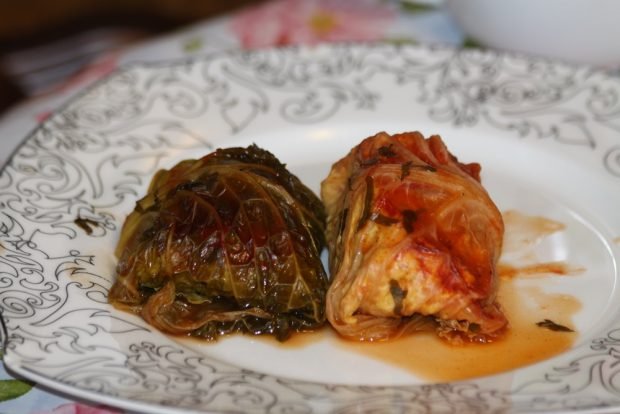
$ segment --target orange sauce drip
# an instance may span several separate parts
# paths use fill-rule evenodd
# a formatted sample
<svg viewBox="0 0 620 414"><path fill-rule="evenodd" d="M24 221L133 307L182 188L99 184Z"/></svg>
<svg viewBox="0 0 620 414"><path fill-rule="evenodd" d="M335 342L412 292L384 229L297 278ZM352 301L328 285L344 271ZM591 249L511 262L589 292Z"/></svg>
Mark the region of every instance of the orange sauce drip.
<svg viewBox="0 0 620 414"><path fill-rule="evenodd" d="M502 213L505 229L505 235L502 248L503 253L523 252L533 247L537 244L544 238L552 234L565 229L565 224L543 217L526 215L514 210L508 210Z"/></svg>
<svg viewBox="0 0 620 414"><path fill-rule="evenodd" d="M499 276L503 278L528 277L535 277L549 275L559 275L559 276L579 273L585 270L584 268L571 266L564 262L546 262L544 263L537 263L521 266L516 266L500 263L497 268Z"/></svg>
<svg viewBox="0 0 620 414"><path fill-rule="evenodd" d="M613 242L616 244L620 245L620 237L615 237L617 238L613 239Z"/></svg>

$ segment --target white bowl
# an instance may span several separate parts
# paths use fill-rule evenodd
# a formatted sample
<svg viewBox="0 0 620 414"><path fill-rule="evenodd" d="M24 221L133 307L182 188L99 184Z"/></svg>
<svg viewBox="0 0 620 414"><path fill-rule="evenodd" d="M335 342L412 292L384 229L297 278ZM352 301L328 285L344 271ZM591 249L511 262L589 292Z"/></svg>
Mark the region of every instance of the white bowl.
<svg viewBox="0 0 620 414"><path fill-rule="evenodd" d="M606 67L620 66L620 0L446 0L446 7L467 36L486 46L499 49L522 52L574 62Z"/></svg>

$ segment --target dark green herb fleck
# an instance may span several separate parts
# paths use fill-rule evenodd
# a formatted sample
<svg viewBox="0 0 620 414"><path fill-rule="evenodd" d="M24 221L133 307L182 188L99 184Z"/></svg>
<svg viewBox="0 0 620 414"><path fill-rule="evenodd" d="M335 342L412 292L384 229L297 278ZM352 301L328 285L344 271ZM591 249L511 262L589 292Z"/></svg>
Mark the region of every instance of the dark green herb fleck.
<svg viewBox="0 0 620 414"><path fill-rule="evenodd" d="M370 167L368 166L376 165L379 161L379 159L375 157L368 159L361 162L360 165L363 167Z"/></svg>
<svg viewBox="0 0 620 414"><path fill-rule="evenodd" d="M370 216L371 208L373 197L374 189L373 180L371 176L367 175L365 179L366 185L366 189L363 209L362 214L358 223L358 230L362 228L368 220Z"/></svg>
<svg viewBox="0 0 620 414"><path fill-rule="evenodd" d="M414 165L412 161L409 161L401 165L401 180L408 176L410 173L412 169L417 169L425 171L434 172L438 171L437 170L436 168L432 166L427 164L419 165Z"/></svg>
<svg viewBox="0 0 620 414"><path fill-rule="evenodd" d="M402 180L409 175L411 167L412 167L413 163L412 161L407 161L401 165L401 180Z"/></svg>
<svg viewBox="0 0 620 414"><path fill-rule="evenodd" d="M400 315L402 310L403 302L404 298L406 297L408 292L406 289L402 289L397 281L391 278L390 283L390 293L394 301L394 315Z"/></svg>
<svg viewBox="0 0 620 414"><path fill-rule="evenodd" d="M346 226L346 221L348 214L348 208L344 208L342 212L340 218L338 234L340 237L343 234Z"/></svg>
<svg viewBox="0 0 620 414"><path fill-rule="evenodd" d="M573 330L565 326L556 323L548 319L544 319L543 321L539 322L536 323L537 326L558 332L574 332Z"/></svg>
<svg viewBox="0 0 620 414"><path fill-rule="evenodd" d="M388 226L398 223L399 221L398 219L386 216L382 214L375 212L373 212L370 217L370 220L377 223L381 225Z"/></svg>
<svg viewBox="0 0 620 414"><path fill-rule="evenodd" d="M99 223L91 219L78 217L78 218L74 220L74 223L79 227L86 232L87 235L91 235L93 231L92 227L98 227Z"/></svg>
<svg viewBox="0 0 620 414"><path fill-rule="evenodd" d="M380 156L388 158L393 157L395 157L397 155L392 149L392 144L388 145L390 146L382 146L378 148L378 152Z"/></svg>
<svg viewBox="0 0 620 414"><path fill-rule="evenodd" d="M469 331L473 333L479 333L481 329L481 326L477 323L470 323L469 326Z"/></svg>
<svg viewBox="0 0 620 414"><path fill-rule="evenodd" d="M414 229L413 223L417 220L417 214L415 211L406 209L408 210L402 210L403 222L403 226L407 233L412 233Z"/></svg>

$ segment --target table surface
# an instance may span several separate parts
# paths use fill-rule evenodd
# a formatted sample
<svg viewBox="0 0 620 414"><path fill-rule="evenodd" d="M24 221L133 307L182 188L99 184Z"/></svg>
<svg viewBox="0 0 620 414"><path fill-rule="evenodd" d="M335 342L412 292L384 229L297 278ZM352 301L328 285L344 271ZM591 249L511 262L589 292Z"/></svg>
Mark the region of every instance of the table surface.
<svg viewBox="0 0 620 414"><path fill-rule="evenodd" d="M343 0L348 6L347 16L355 15L354 24L330 24L341 15L331 8L333 1L323 0L274 0L257 6L207 20L167 35L100 56L97 60L52 92L26 101L6 112L0 119L0 164L4 164L22 140L54 111L90 84L112 72L118 67L132 62L157 61L209 54L214 52L239 48L249 49L292 44L315 44L320 42L351 41L374 41L436 43L464 47L471 45L438 2L388 1L372 1ZM95 406L92 402L76 401L70 397L21 380L5 370L0 362L0 414L78 414L98 414L121 413L116 408ZM261 24L270 26L271 30L257 31L253 29ZM307 22L307 27L299 27L299 21Z"/></svg>

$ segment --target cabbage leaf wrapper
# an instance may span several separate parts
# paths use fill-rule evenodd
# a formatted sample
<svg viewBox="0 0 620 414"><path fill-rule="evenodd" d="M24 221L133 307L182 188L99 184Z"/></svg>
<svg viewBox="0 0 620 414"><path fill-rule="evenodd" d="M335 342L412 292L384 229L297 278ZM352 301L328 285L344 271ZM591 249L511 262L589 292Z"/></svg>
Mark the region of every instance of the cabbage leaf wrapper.
<svg viewBox="0 0 620 414"><path fill-rule="evenodd" d="M325 211L320 199L269 152L253 145L246 148L219 149L198 160L184 160L169 170L159 170L152 179L147 195L139 201L124 223L115 253L118 258L117 278L109 294L109 300L115 307L139 314L151 325L167 333L199 337L211 340L228 333L271 334L283 341L293 332L315 329L325 323L325 297L327 289L327 276L319 257L325 243Z"/></svg>
<svg viewBox="0 0 620 414"><path fill-rule="evenodd" d="M508 322L496 300L497 282L496 266L501 251L504 228L501 214L480 182L480 164L462 164L448 150L439 135L426 139L419 131L392 135L382 132L364 140L333 166L329 175L321 184L321 195L327 211L327 235L331 281L327 296L327 318L340 335L352 339L369 341L389 339L418 330L433 330L442 338L452 343L492 341L504 332Z"/></svg>

